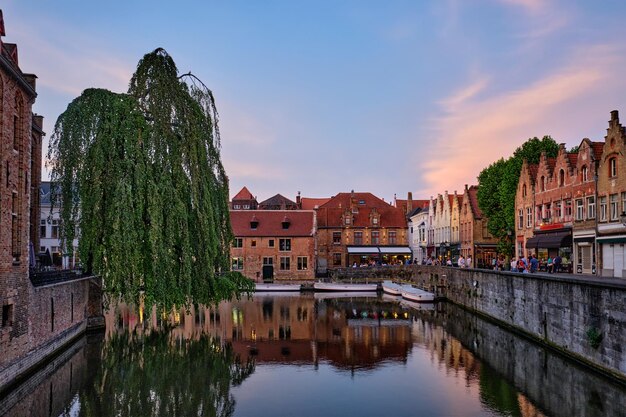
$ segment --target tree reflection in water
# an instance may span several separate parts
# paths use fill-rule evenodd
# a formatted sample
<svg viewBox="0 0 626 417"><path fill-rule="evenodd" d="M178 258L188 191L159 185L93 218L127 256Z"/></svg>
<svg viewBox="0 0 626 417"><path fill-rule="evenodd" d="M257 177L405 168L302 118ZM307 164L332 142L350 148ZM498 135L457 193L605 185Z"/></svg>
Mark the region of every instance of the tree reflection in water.
<svg viewBox="0 0 626 417"><path fill-rule="evenodd" d="M120 333L114 334L102 345L100 362L91 384L87 384L80 394L81 416L232 416L235 409L235 400L229 389L240 384L255 371L255 363L250 360L243 364L229 345L221 345L219 340L205 335L196 340L174 339L167 331L153 332L143 335Z"/></svg>

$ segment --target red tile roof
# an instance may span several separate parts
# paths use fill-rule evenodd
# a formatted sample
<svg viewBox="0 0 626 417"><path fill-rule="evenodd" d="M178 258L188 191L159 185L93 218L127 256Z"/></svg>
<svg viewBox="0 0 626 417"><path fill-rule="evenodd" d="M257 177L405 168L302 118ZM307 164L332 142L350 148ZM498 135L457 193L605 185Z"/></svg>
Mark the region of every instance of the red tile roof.
<svg viewBox="0 0 626 417"><path fill-rule="evenodd" d="M313 235L314 219L314 211L296 210L231 210L230 215L231 225L234 235L238 237L304 237ZM286 216L289 220L290 224L288 229L283 229L282 223ZM250 222L254 218L258 223L257 228L252 230Z"/></svg>
<svg viewBox="0 0 626 417"><path fill-rule="evenodd" d="M604 142L591 142L591 144L595 160L599 160L600 159L603 153L604 147Z"/></svg>
<svg viewBox="0 0 626 417"><path fill-rule="evenodd" d="M370 193L340 193L333 197L325 204L319 207L317 217L318 227L343 227L342 220L342 216L347 208L351 212L354 207L359 213L352 213L354 220L351 225L354 227L371 227L370 215L374 207L380 216L379 227L406 227L407 223L405 213L402 209L394 207Z"/></svg>
<svg viewBox="0 0 626 417"><path fill-rule="evenodd" d="M477 198L478 186L474 185L473 185L468 188L468 191L469 203L474 214L474 217L478 219L482 218L482 212L479 207Z"/></svg>
<svg viewBox="0 0 626 417"><path fill-rule="evenodd" d="M568 153L567 156L569 160L570 166L570 167L575 168L577 163L578 153Z"/></svg>
<svg viewBox="0 0 626 417"><path fill-rule="evenodd" d="M301 208L304 210L312 210L316 208L316 206L321 206L328 202L331 198L303 198L305 197L301 198Z"/></svg>
<svg viewBox="0 0 626 417"><path fill-rule="evenodd" d="M248 189L244 186L232 199L233 200L252 200L256 199L254 197Z"/></svg>

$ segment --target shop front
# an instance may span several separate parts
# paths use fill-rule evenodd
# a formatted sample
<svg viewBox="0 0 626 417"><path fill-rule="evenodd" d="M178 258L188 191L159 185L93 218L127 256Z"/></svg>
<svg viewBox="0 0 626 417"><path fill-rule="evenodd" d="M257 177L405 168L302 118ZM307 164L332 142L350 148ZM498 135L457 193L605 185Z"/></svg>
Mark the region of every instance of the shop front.
<svg viewBox="0 0 626 417"><path fill-rule="evenodd" d="M496 259L497 253L496 248L496 244L487 244L475 243L473 253L474 251L474 259L473 263L476 268L486 268L490 269L492 266L492 260Z"/></svg>
<svg viewBox="0 0 626 417"><path fill-rule="evenodd" d="M548 258L554 259L558 254L562 259L562 272L571 272L572 264L572 232L570 228L566 230L544 232L540 231L535 232L535 235L526 241L526 248L530 256L534 253L543 268Z"/></svg>
<svg viewBox="0 0 626 417"><path fill-rule="evenodd" d="M574 232L573 237L574 252L573 250L574 273L594 275L596 274L596 254L595 245L596 235L594 230L586 231Z"/></svg>

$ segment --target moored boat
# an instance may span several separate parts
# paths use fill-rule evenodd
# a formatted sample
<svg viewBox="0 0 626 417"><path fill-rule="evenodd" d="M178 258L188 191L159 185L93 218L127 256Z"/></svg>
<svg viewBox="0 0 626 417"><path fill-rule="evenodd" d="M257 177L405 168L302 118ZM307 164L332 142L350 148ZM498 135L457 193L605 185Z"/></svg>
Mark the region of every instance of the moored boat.
<svg viewBox="0 0 626 417"><path fill-rule="evenodd" d="M329 283L315 282L313 288L317 291L377 291L377 283L370 284L346 283L339 283L333 282Z"/></svg>
<svg viewBox="0 0 626 417"><path fill-rule="evenodd" d="M401 294L403 298L411 301L418 302L433 302L435 297L433 293L427 292L417 288L412 287L403 289L402 294Z"/></svg>
<svg viewBox="0 0 626 417"><path fill-rule="evenodd" d="M382 282L381 286L384 292L391 295L400 296L404 290L411 290L409 289L413 287L409 284L398 284L388 280L386 280Z"/></svg>
<svg viewBox="0 0 626 417"><path fill-rule="evenodd" d="M273 291L290 292L298 292L302 289L300 284L285 284L263 283L255 283L255 291L258 292L270 291L275 292Z"/></svg>

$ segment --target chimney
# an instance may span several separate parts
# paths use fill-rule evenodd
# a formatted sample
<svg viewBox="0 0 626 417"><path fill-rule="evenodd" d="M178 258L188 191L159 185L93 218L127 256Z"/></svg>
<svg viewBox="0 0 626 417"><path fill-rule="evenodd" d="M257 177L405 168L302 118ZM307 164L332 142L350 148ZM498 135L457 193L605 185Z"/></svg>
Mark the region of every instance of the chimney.
<svg viewBox="0 0 626 417"><path fill-rule="evenodd" d="M301 198L301 194L299 190L296 197L296 204L299 210L300 209L302 208Z"/></svg>
<svg viewBox="0 0 626 417"><path fill-rule="evenodd" d="M619 114L618 110L614 110L612 111L611 112L611 121L615 121L619 123Z"/></svg>
<svg viewBox="0 0 626 417"><path fill-rule="evenodd" d="M412 210L413 209L412 202L413 202L412 197L412 192L408 192L407 199L407 214L409 214Z"/></svg>

